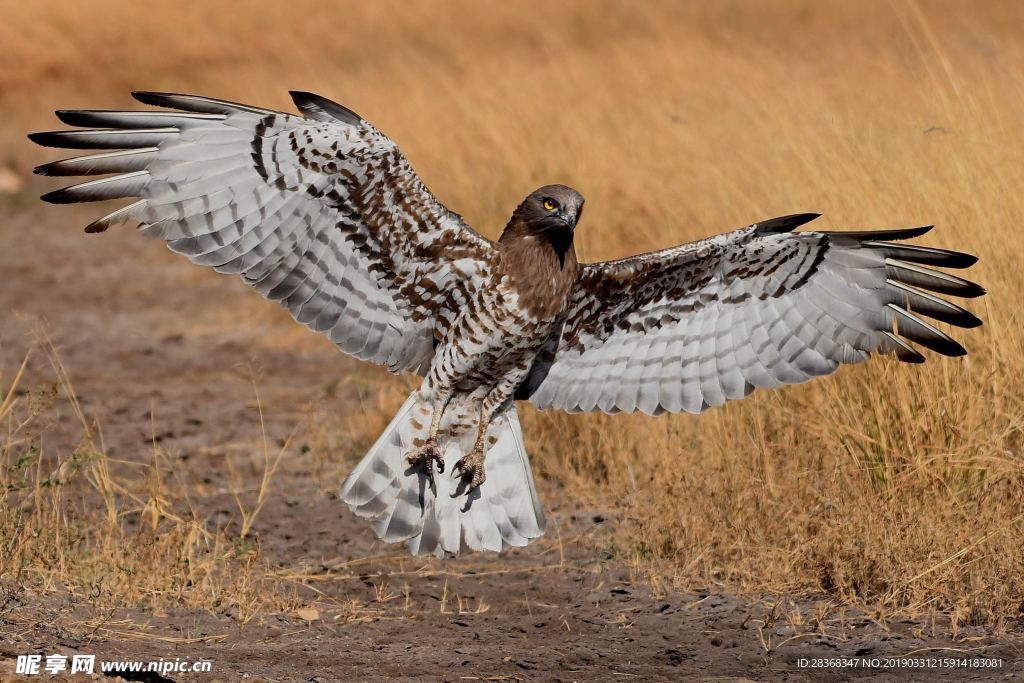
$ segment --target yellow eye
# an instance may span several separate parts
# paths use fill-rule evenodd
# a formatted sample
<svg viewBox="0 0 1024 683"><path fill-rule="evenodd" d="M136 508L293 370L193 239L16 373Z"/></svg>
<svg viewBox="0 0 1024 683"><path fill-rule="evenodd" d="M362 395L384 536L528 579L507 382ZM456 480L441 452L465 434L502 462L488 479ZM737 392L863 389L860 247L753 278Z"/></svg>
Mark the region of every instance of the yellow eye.
<svg viewBox="0 0 1024 683"><path fill-rule="evenodd" d="M543 206L545 210L549 211L553 211L557 207L556 203L552 199L548 198L543 201Z"/></svg>

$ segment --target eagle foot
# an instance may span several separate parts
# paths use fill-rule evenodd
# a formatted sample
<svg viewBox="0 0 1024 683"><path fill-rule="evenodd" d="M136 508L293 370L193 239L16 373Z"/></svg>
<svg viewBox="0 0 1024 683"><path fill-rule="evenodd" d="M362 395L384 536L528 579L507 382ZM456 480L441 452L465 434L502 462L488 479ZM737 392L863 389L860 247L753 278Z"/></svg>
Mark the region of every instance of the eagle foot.
<svg viewBox="0 0 1024 683"><path fill-rule="evenodd" d="M428 477L433 477L433 471L435 463L439 473L444 473L444 461L437 442L436 438L429 438L422 447L407 455L407 461L414 466L423 464Z"/></svg>
<svg viewBox="0 0 1024 683"><path fill-rule="evenodd" d="M468 479L467 487L467 491L478 487L485 481L484 466L484 451L482 447L476 447L468 454L459 460L455 465L454 472L464 479Z"/></svg>

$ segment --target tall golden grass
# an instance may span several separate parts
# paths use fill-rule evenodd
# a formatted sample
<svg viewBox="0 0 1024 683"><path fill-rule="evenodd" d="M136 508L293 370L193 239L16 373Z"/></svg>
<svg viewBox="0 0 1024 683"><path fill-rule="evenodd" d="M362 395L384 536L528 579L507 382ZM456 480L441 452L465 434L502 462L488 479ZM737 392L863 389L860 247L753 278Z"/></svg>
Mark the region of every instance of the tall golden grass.
<svg viewBox="0 0 1024 683"><path fill-rule="evenodd" d="M51 127L51 108L126 106L130 88L189 91L287 108L287 88L314 90L350 106L398 141L435 194L492 237L521 196L546 181L571 183L589 199L578 247L586 260L600 260L688 240L771 216L801 211L824 211L821 227L832 229L936 224L925 242L980 254L973 276L990 290L976 305L985 327L961 334L971 356L910 367L880 360L804 386L760 394L700 417L576 416L523 412L535 467L575 502L606 508L621 520L621 534L608 551L683 585L714 583L755 594L820 591L883 615L943 611L957 624L1003 625L1024 610L1024 457L1022 453L1024 342L1017 306L1024 291L1020 229L1024 171L1024 6L1019 3L877 2L617 3L349 3L146 4L101 0L88 3L7 3L0 29L0 137L7 163L19 170L45 157L22 140L25 132ZM398 404L384 400L374 424Z"/></svg>

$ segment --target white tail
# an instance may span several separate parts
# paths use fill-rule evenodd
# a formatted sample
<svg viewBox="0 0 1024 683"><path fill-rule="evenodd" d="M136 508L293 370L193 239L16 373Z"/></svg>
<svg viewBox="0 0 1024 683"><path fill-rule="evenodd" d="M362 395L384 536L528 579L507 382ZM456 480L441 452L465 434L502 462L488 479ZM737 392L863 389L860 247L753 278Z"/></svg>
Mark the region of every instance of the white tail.
<svg viewBox="0 0 1024 683"><path fill-rule="evenodd" d="M514 404L494 417L487 435L489 445L484 464L485 481L479 488L467 493L463 481L454 471L454 465L472 446L475 437L474 430L458 430L459 424L467 412L452 405L445 411L439 434L439 446L444 455L445 473L435 472L433 487L422 466L412 467L406 457L414 450L413 439L424 440L429 407L419 401L419 392L413 392L380 437L342 485L341 497L357 515L373 520L376 536L389 543L405 541L412 555L456 553L463 549L499 551L510 546L524 546L544 533L545 521L534 484ZM455 437L444 438L454 431Z"/></svg>

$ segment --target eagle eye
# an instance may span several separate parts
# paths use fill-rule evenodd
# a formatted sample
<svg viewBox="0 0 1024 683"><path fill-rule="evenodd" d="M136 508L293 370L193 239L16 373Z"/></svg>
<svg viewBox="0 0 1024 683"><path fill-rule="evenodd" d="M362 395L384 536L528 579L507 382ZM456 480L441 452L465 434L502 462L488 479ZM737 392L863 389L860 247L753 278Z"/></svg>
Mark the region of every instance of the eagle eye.
<svg viewBox="0 0 1024 683"><path fill-rule="evenodd" d="M550 198L545 198L543 201L543 208L547 211L554 211L557 207L557 202Z"/></svg>

